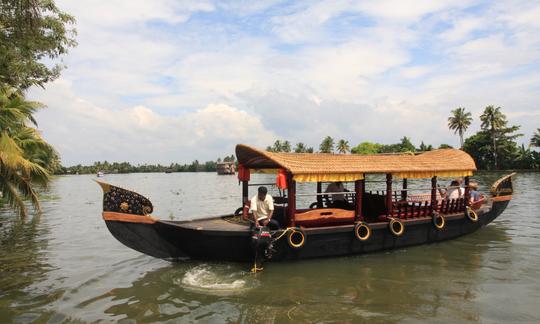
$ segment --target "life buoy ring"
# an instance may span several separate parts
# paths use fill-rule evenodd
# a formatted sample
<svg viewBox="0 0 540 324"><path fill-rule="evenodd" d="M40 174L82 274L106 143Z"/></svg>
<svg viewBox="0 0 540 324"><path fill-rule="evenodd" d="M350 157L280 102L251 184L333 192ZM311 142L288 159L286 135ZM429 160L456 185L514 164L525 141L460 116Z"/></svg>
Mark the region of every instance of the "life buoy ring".
<svg viewBox="0 0 540 324"><path fill-rule="evenodd" d="M294 249L298 249L302 248L305 244L306 240L306 235L304 231L302 229L298 228L292 228L289 232L287 238L288 243L290 247Z"/></svg>
<svg viewBox="0 0 540 324"><path fill-rule="evenodd" d="M404 232L405 228L403 223L399 220L394 218L392 218L389 223L389 228L391 233L396 236L401 236Z"/></svg>
<svg viewBox="0 0 540 324"><path fill-rule="evenodd" d="M438 213L434 213L432 220L434 225L437 230L441 230L444 229L446 221L445 220L444 216L443 216Z"/></svg>
<svg viewBox="0 0 540 324"><path fill-rule="evenodd" d="M468 219L472 221L472 222L476 222L480 219L479 218L476 212L469 207L467 207L465 213Z"/></svg>
<svg viewBox="0 0 540 324"><path fill-rule="evenodd" d="M354 230L354 234L357 239L361 241L365 241L369 239L371 235L371 229L367 223L363 222L359 222L355 224Z"/></svg>

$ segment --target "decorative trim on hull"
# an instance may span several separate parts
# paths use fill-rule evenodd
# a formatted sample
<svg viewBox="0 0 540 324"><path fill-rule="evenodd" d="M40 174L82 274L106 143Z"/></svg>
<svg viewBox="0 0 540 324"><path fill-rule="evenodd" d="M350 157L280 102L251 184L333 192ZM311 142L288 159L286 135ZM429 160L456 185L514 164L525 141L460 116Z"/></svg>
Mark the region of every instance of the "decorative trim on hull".
<svg viewBox="0 0 540 324"><path fill-rule="evenodd" d="M507 195L505 196L501 196L493 197L490 199L494 202L510 201L512 199L512 195Z"/></svg>
<svg viewBox="0 0 540 324"><path fill-rule="evenodd" d="M120 213L114 212L103 212L102 215L104 220L107 221L115 221L135 223L152 224L154 224L158 219L148 215L146 216L137 215Z"/></svg>

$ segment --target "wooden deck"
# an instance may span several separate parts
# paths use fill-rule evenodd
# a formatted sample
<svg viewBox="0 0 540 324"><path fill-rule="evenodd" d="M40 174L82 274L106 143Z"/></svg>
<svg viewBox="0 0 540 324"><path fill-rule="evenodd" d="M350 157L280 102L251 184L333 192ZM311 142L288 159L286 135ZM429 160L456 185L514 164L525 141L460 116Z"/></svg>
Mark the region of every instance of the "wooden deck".
<svg viewBox="0 0 540 324"><path fill-rule="evenodd" d="M219 217L188 221L170 221L160 220L160 222L181 227L188 229L195 230L216 231L220 231L243 232L249 230L249 223L241 223L233 221L231 216L225 216L223 217Z"/></svg>

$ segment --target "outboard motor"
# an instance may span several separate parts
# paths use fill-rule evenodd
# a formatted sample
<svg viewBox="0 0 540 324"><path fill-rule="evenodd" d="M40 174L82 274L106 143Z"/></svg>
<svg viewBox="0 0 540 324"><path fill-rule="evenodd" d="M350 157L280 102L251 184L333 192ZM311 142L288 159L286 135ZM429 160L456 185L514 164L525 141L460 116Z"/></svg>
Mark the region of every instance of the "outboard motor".
<svg viewBox="0 0 540 324"><path fill-rule="evenodd" d="M264 259L270 259L272 255L272 237L269 228L265 226L256 228L255 226L252 230L251 243L255 258L255 264L252 272L262 271L262 263Z"/></svg>

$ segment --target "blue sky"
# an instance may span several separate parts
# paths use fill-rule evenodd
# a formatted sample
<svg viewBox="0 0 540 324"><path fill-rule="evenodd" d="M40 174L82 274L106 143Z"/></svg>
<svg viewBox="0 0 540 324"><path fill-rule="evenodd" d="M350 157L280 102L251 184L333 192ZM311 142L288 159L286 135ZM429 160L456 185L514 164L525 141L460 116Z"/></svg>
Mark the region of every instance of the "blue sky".
<svg viewBox="0 0 540 324"><path fill-rule="evenodd" d="M466 135L471 135L479 129L478 117L486 105L501 106L510 123L520 125L526 143L540 124L540 1L493 2L489 1L294 1L176 1L170 0L142 1L62 1L56 3L77 18L78 46L62 59L67 66L60 78L47 86L47 90L33 89L29 96L48 105L37 117L43 136L57 147L65 164L88 163L98 160L163 163L213 159L232 153L237 142L264 147L279 139L305 143L316 148L324 136L347 139L353 146L364 141L394 143L406 135L417 145L422 141L435 145L447 143L457 146L459 140L447 127L447 117L453 108L464 107L473 114L475 121Z"/></svg>

